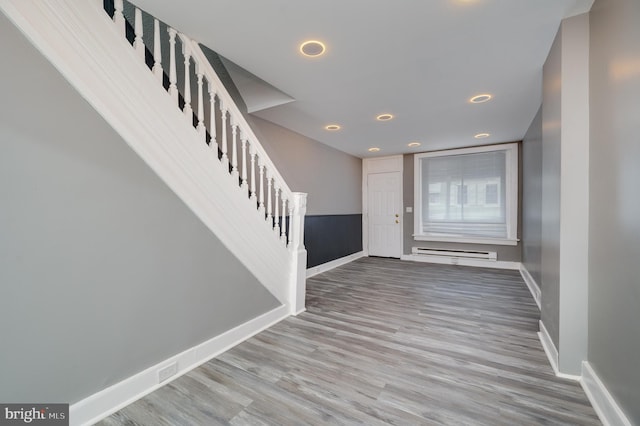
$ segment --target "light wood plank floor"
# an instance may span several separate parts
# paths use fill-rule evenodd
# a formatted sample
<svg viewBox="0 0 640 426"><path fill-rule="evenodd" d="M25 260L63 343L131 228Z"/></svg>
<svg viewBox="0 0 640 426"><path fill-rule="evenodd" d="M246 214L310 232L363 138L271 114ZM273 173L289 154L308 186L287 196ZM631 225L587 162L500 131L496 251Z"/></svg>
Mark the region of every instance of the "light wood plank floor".
<svg viewBox="0 0 640 426"><path fill-rule="evenodd" d="M408 262L382 258L364 258L308 280L307 312L287 319L102 421L100 425L322 425L326 424L471 425L596 425L600 423L578 383L555 377L537 337L538 310L518 272Z"/></svg>

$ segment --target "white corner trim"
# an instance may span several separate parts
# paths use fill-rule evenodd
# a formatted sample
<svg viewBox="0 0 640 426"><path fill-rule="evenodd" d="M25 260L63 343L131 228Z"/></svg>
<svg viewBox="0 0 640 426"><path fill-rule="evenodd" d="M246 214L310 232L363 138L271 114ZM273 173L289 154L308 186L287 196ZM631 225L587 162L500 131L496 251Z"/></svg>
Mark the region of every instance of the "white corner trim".
<svg viewBox="0 0 640 426"><path fill-rule="evenodd" d="M400 260L410 261L442 264L466 266L501 269L514 270L520 270L520 262L504 261L495 261L476 259L470 259L441 256L436 256L417 254L404 255L403 253Z"/></svg>
<svg viewBox="0 0 640 426"><path fill-rule="evenodd" d="M80 425L92 425L106 417L206 362L289 316L288 306L282 305L219 335L169 358L103 390L96 393L70 406L70 422L71 426ZM177 363L177 373L168 380L158 384L158 371L173 363Z"/></svg>
<svg viewBox="0 0 640 426"><path fill-rule="evenodd" d="M626 416L623 411L612 396L591 366L588 361L583 361L582 366L582 377L581 384L588 398L604 426L612 426L616 425L628 426L632 426L631 421Z"/></svg>
<svg viewBox="0 0 640 426"><path fill-rule="evenodd" d="M539 324L540 331L538 333L539 338L555 375L558 377L575 381L580 381L582 376L572 375L560 372L558 367L559 363L559 354L557 349L554 344L548 331L544 325L544 324L540 319Z"/></svg>
<svg viewBox="0 0 640 426"><path fill-rule="evenodd" d="M525 283L530 291L539 310L541 310L541 292L540 288L537 283L523 264L522 263L519 269L522 277Z"/></svg>
<svg viewBox="0 0 640 426"><path fill-rule="evenodd" d="M319 265L312 267L307 269L306 275L307 279L316 275L346 264L351 262L362 257L366 256L363 250L338 259Z"/></svg>

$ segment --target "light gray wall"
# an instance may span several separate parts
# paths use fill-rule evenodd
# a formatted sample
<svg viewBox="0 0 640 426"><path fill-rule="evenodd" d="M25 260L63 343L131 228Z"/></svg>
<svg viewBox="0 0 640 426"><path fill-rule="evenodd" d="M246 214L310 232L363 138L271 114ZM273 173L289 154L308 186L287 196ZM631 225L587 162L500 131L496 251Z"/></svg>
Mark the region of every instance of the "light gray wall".
<svg viewBox="0 0 640 426"><path fill-rule="evenodd" d="M277 302L99 116L0 13L0 48L5 58L0 67L0 77L4 83L0 111L0 282L3 290L0 299L0 402L43 401L73 403L146 368L278 306Z"/></svg>
<svg viewBox="0 0 640 426"><path fill-rule="evenodd" d="M404 204L403 223L403 254L410 254L413 246L419 245L424 246L426 242L431 246L436 246L440 248L496 251L498 260L520 262L521 260L521 243L515 246L480 244L471 244L440 242L435 242L415 241L412 236L414 232L414 213L406 213L406 207L414 207L414 154L407 154L403 156L403 200ZM522 180L520 176L519 181L519 199L518 203L520 212ZM521 236L521 219L519 213L518 224L518 236Z"/></svg>
<svg viewBox="0 0 640 426"><path fill-rule="evenodd" d="M540 285L541 279L542 210L542 109L540 108L523 139L522 148L522 174L523 178L522 211L522 263L535 281Z"/></svg>
<svg viewBox="0 0 640 426"><path fill-rule="evenodd" d="M633 424L640 424L640 370L637 365L640 354L640 212L640 142L640 2L633 0L596 0L590 15L591 35L590 88L591 95L590 144L590 159L589 300L589 362L630 419Z"/></svg>
<svg viewBox="0 0 640 426"><path fill-rule="evenodd" d="M248 113L245 103L218 55L204 46L202 48L216 72L248 122L272 161L291 189L297 192L304 192L308 194L307 215L341 215L362 213L362 160L256 116Z"/></svg>
<svg viewBox="0 0 640 426"><path fill-rule="evenodd" d="M587 13L564 19L561 25L562 34L562 50L561 175L560 261L560 340L558 368L562 373L581 375L582 361L587 358L588 338L588 273L585 267L588 263L589 157L589 18Z"/></svg>
<svg viewBox="0 0 640 426"><path fill-rule="evenodd" d="M560 203L561 107L561 82L562 32L558 31L543 69L543 92L542 125L543 132L542 147L542 175L541 260L542 268L540 274L541 280L539 284L541 288L541 319L557 349L559 344L560 262Z"/></svg>
<svg viewBox="0 0 640 426"><path fill-rule="evenodd" d="M362 214L362 160L270 122L254 116L250 116L250 122L265 149L283 177L293 191L306 192L308 196L307 215Z"/></svg>

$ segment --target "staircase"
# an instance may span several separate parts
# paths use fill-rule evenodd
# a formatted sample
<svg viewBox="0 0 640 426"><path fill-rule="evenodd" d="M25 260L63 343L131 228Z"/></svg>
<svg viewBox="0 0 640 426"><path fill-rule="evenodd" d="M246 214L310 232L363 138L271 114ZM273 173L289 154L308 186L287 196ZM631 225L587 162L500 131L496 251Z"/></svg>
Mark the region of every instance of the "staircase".
<svg viewBox="0 0 640 426"><path fill-rule="evenodd" d="M306 255L303 240L306 194L292 192L274 165L217 75L197 42L130 5L134 17L132 26L125 20L123 0L113 2L112 16L103 9L102 0L67 0L45 1L0 0L0 8L74 87L266 288L294 315L304 310ZM152 29L146 32L142 22L153 22ZM127 26L133 42L127 40Z"/></svg>

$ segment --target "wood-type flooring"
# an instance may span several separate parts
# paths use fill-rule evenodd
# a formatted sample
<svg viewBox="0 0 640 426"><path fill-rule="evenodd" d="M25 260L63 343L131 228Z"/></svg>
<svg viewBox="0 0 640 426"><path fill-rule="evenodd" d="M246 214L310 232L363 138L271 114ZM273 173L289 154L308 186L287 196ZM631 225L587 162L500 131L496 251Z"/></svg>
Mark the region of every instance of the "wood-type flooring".
<svg viewBox="0 0 640 426"><path fill-rule="evenodd" d="M379 258L363 258L307 280L307 312L283 321L132 404L99 423L103 426L128 425L370 425L600 425L599 421L578 382L556 378L537 337L539 312L519 273L514 271L419 263Z"/></svg>

